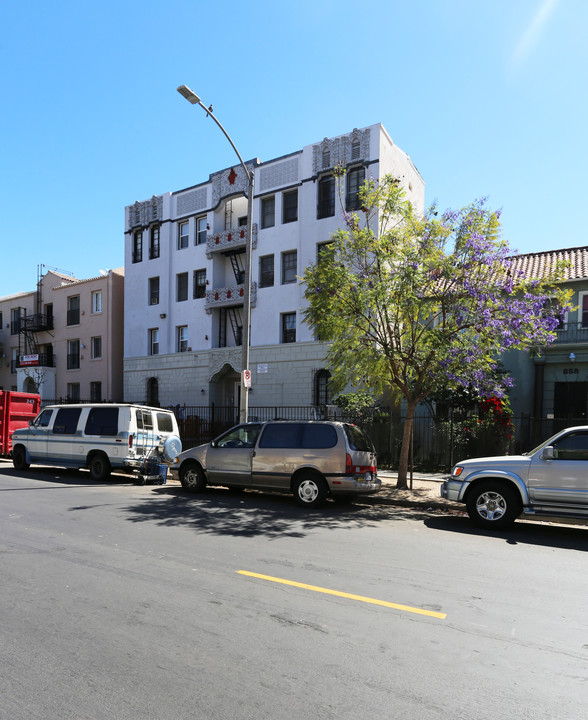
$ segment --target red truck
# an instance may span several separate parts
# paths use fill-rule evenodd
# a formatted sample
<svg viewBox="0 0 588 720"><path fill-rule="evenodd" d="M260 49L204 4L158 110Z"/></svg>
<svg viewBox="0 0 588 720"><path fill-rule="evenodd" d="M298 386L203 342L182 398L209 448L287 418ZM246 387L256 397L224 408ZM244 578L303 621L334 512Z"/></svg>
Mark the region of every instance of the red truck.
<svg viewBox="0 0 588 720"><path fill-rule="evenodd" d="M28 426L30 420L34 419L40 411L41 403L41 397L37 394L26 393L7 391L0 391L0 456L8 456L12 450L12 444L11 437L14 430Z"/></svg>

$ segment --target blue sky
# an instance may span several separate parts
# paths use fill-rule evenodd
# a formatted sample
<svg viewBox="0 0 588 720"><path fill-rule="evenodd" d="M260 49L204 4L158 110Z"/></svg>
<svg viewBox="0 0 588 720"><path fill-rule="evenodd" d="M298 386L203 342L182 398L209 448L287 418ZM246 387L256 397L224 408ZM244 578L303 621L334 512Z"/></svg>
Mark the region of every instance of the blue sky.
<svg viewBox="0 0 588 720"><path fill-rule="evenodd" d="M123 266L124 205L205 181L210 173L235 163L234 153L214 123L175 92L178 85L187 84L212 106L245 158L268 160L354 128L382 122L394 141L410 156L426 182L426 204L436 200L441 208L458 208L481 196L488 196L490 207L501 208L504 234L513 249L524 252L588 244L583 222L588 156L586 139L588 50L585 39L588 16L587 0L362 0L302 0L288 4L262 1L205 3L190 0L33 1L2 3L0 58L2 165L0 194L2 263L0 273L0 296L34 288L39 263L71 272L80 278L96 276L101 269Z"/></svg>

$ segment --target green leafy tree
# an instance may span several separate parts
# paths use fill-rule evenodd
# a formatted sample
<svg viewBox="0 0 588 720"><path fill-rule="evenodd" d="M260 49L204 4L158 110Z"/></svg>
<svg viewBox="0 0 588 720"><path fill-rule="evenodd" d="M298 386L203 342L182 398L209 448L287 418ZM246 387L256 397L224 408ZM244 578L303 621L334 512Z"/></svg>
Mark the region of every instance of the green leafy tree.
<svg viewBox="0 0 588 720"><path fill-rule="evenodd" d="M500 388L495 371L500 354L507 349L537 348L552 343L562 310L569 308L568 296L557 286L558 276L537 281L514 269L511 250L500 235L500 212L488 210L483 199L456 212L449 210L440 215L434 205L423 216L416 214L395 177L387 176L380 181L367 180L360 192L361 213L343 213L344 225L303 275L306 301L305 320L323 340L331 341L328 356L333 390L340 391L347 387L370 388L376 393L393 392L405 401L405 419L397 485L405 488L412 424L417 404L443 388L473 388L478 395L502 397L510 379L504 378Z"/></svg>

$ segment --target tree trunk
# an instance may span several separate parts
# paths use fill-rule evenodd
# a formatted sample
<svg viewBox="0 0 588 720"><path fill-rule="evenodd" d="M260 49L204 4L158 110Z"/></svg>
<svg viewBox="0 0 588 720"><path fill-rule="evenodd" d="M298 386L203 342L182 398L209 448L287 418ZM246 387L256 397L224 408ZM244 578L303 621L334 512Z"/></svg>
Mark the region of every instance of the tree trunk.
<svg viewBox="0 0 588 720"><path fill-rule="evenodd" d="M410 400L407 404L407 408L406 417L403 428L403 434L398 473L397 488L407 488L407 475L411 436L413 425L413 420L417 404L417 400Z"/></svg>

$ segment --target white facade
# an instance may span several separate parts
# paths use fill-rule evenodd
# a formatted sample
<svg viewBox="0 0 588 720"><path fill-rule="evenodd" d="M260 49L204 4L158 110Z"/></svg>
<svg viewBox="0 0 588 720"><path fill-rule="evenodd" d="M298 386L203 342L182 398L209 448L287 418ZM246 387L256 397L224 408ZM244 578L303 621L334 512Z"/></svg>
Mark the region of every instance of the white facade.
<svg viewBox="0 0 588 720"><path fill-rule="evenodd" d="M146 401L169 405L237 405L243 319L243 265L247 226L247 179L240 164L212 174L207 182L127 206L125 214L125 307L124 396L126 401ZM245 164L255 172L253 223L250 368L252 372L251 406L295 406L320 404L317 372L324 370L325 345L315 340L311 329L303 323L304 291L298 279L308 265L316 261L318 249L343 224L337 190L332 198L333 168L338 164L348 169L343 190L355 198L353 182L390 173L400 180L409 199L420 213L424 208L424 182L408 156L394 144L382 125L378 124L305 147L300 151L266 162L255 160Z"/></svg>

